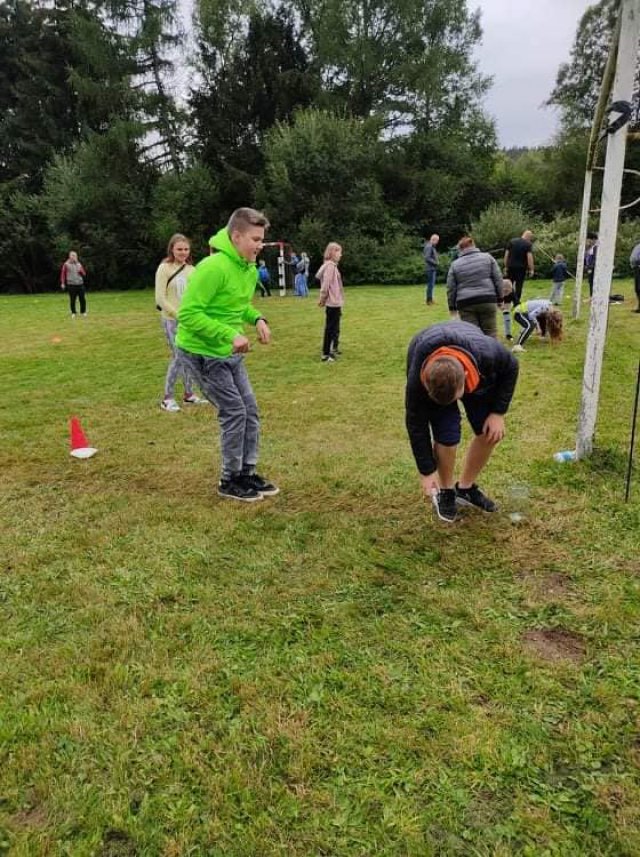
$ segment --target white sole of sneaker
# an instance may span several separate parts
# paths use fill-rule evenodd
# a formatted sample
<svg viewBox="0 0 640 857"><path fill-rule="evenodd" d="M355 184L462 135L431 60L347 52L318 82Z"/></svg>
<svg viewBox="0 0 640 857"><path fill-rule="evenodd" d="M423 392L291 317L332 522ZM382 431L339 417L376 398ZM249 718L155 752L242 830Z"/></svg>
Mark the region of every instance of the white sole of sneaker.
<svg viewBox="0 0 640 857"><path fill-rule="evenodd" d="M491 514L497 511L497 508L493 510L488 510L474 504L463 498L456 496L456 504L465 507L476 509L486 514Z"/></svg>
<svg viewBox="0 0 640 857"><path fill-rule="evenodd" d="M452 518L447 518L441 515L438 504L436 495L432 495L432 503L435 513L436 517L441 521L448 523L454 523L457 519L456 517Z"/></svg>
<svg viewBox="0 0 640 857"><path fill-rule="evenodd" d="M217 494L224 499L234 500L237 501L251 503L261 501L264 495L260 494L256 497L240 497L232 495L227 494L218 490Z"/></svg>
<svg viewBox="0 0 640 857"><path fill-rule="evenodd" d="M278 488L273 489L275 490L265 491L260 491L261 496L266 497L271 497L275 496L280 493L280 489Z"/></svg>

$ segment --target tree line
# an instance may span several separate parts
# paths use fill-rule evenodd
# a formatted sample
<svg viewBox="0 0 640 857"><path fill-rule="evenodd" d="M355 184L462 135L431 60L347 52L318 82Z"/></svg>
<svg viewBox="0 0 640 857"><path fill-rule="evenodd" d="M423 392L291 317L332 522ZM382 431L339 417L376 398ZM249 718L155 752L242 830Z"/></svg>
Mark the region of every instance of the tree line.
<svg viewBox="0 0 640 857"><path fill-rule="evenodd" d="M206 239L240 204L265 208L272 222L271 237L288 241L317 259L329 238L345 244L344 270L349 282L416 282L422 278L421 239L436 230L448 246L485 213L506 202L519 206L523 217L547 222L578 210L588 129L614 19L616 0L602 0L584 14L569 61L561 67L550 103L562 108L563 130L549 147L507 153L499 150L493 123L482 111L481 101L490 84L472 57L481 36L481 18L462 0L278 0L243 7L225 0L197 0L192 20L184 21L178 0L0 0L0 292L33 292L56 287L58 266L71 247L79 251L94 288L129 288L149 285L169 235L180 230L192 239L196 257L206 252Z"/></svg>

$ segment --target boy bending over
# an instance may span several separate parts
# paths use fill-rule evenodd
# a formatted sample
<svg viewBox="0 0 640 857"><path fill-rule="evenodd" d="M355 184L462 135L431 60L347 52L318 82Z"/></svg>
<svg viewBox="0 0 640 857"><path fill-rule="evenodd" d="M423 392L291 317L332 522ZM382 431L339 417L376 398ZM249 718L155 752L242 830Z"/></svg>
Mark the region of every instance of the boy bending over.
<svg viewBox="0 0 640 857"><path fill-rule="evenodd" d="M513 395L518 375L518 363L511 353L495 339L487 336L478 327L465 322L451 322L433 325L417 334L410 343L407 356L406 425L424 493L432 498L440 520L451 522L456 519L456 504L474 506L486 512L496 511L496 504L477 487L476 480L488 461L496 444L503 439L505 432L505 416ZM475 435L468 449L459 481L454 481L456 454L461 436L461 420L457 400L462 403Z"/></svg>

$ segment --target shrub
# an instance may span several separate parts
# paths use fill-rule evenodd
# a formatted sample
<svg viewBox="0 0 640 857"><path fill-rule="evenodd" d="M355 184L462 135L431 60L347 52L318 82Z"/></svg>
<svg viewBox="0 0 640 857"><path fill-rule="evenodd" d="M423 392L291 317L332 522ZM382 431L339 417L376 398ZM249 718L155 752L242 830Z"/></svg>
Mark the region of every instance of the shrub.
<svg viewBox="0 0 640 857"><path fill-rule="evenodd" d="M541 276L549 278L553 262L553 256L559 252L565 257L570 271L576 272L579 231L579 215L561 215L537 228L534 250L536 272ZM640 219L621 221L618 231L614 261L614 276L627 277L631 275L629 259L632 248L640 239ZM594 232L598 224L592 221L590 227Z"/></svg>
<svg viewBox="0 0 640 857"><path fill-rule="evenodd" d="M477 221L471 223L471 232L478 247L489 252L496 252L503 251L511 239L520 235L525 229L529 228L536 232L536 227L533 216L519 204L508 202L501 202L492 204L481 213Z"/></svg>

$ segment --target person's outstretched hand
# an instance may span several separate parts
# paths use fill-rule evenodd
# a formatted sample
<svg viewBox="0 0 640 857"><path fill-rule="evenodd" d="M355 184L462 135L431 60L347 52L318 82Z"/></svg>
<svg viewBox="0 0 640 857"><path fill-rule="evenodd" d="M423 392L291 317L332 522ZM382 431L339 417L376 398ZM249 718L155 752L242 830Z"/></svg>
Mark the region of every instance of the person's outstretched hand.
<svg viewBox="0 0 640 857"><path fill-rule="evenodd" d="M261 344L269 344L271 338L271 334L270 329L267 323L264 319L260 319L256 324L256 328L258 340Z"/></svg>

